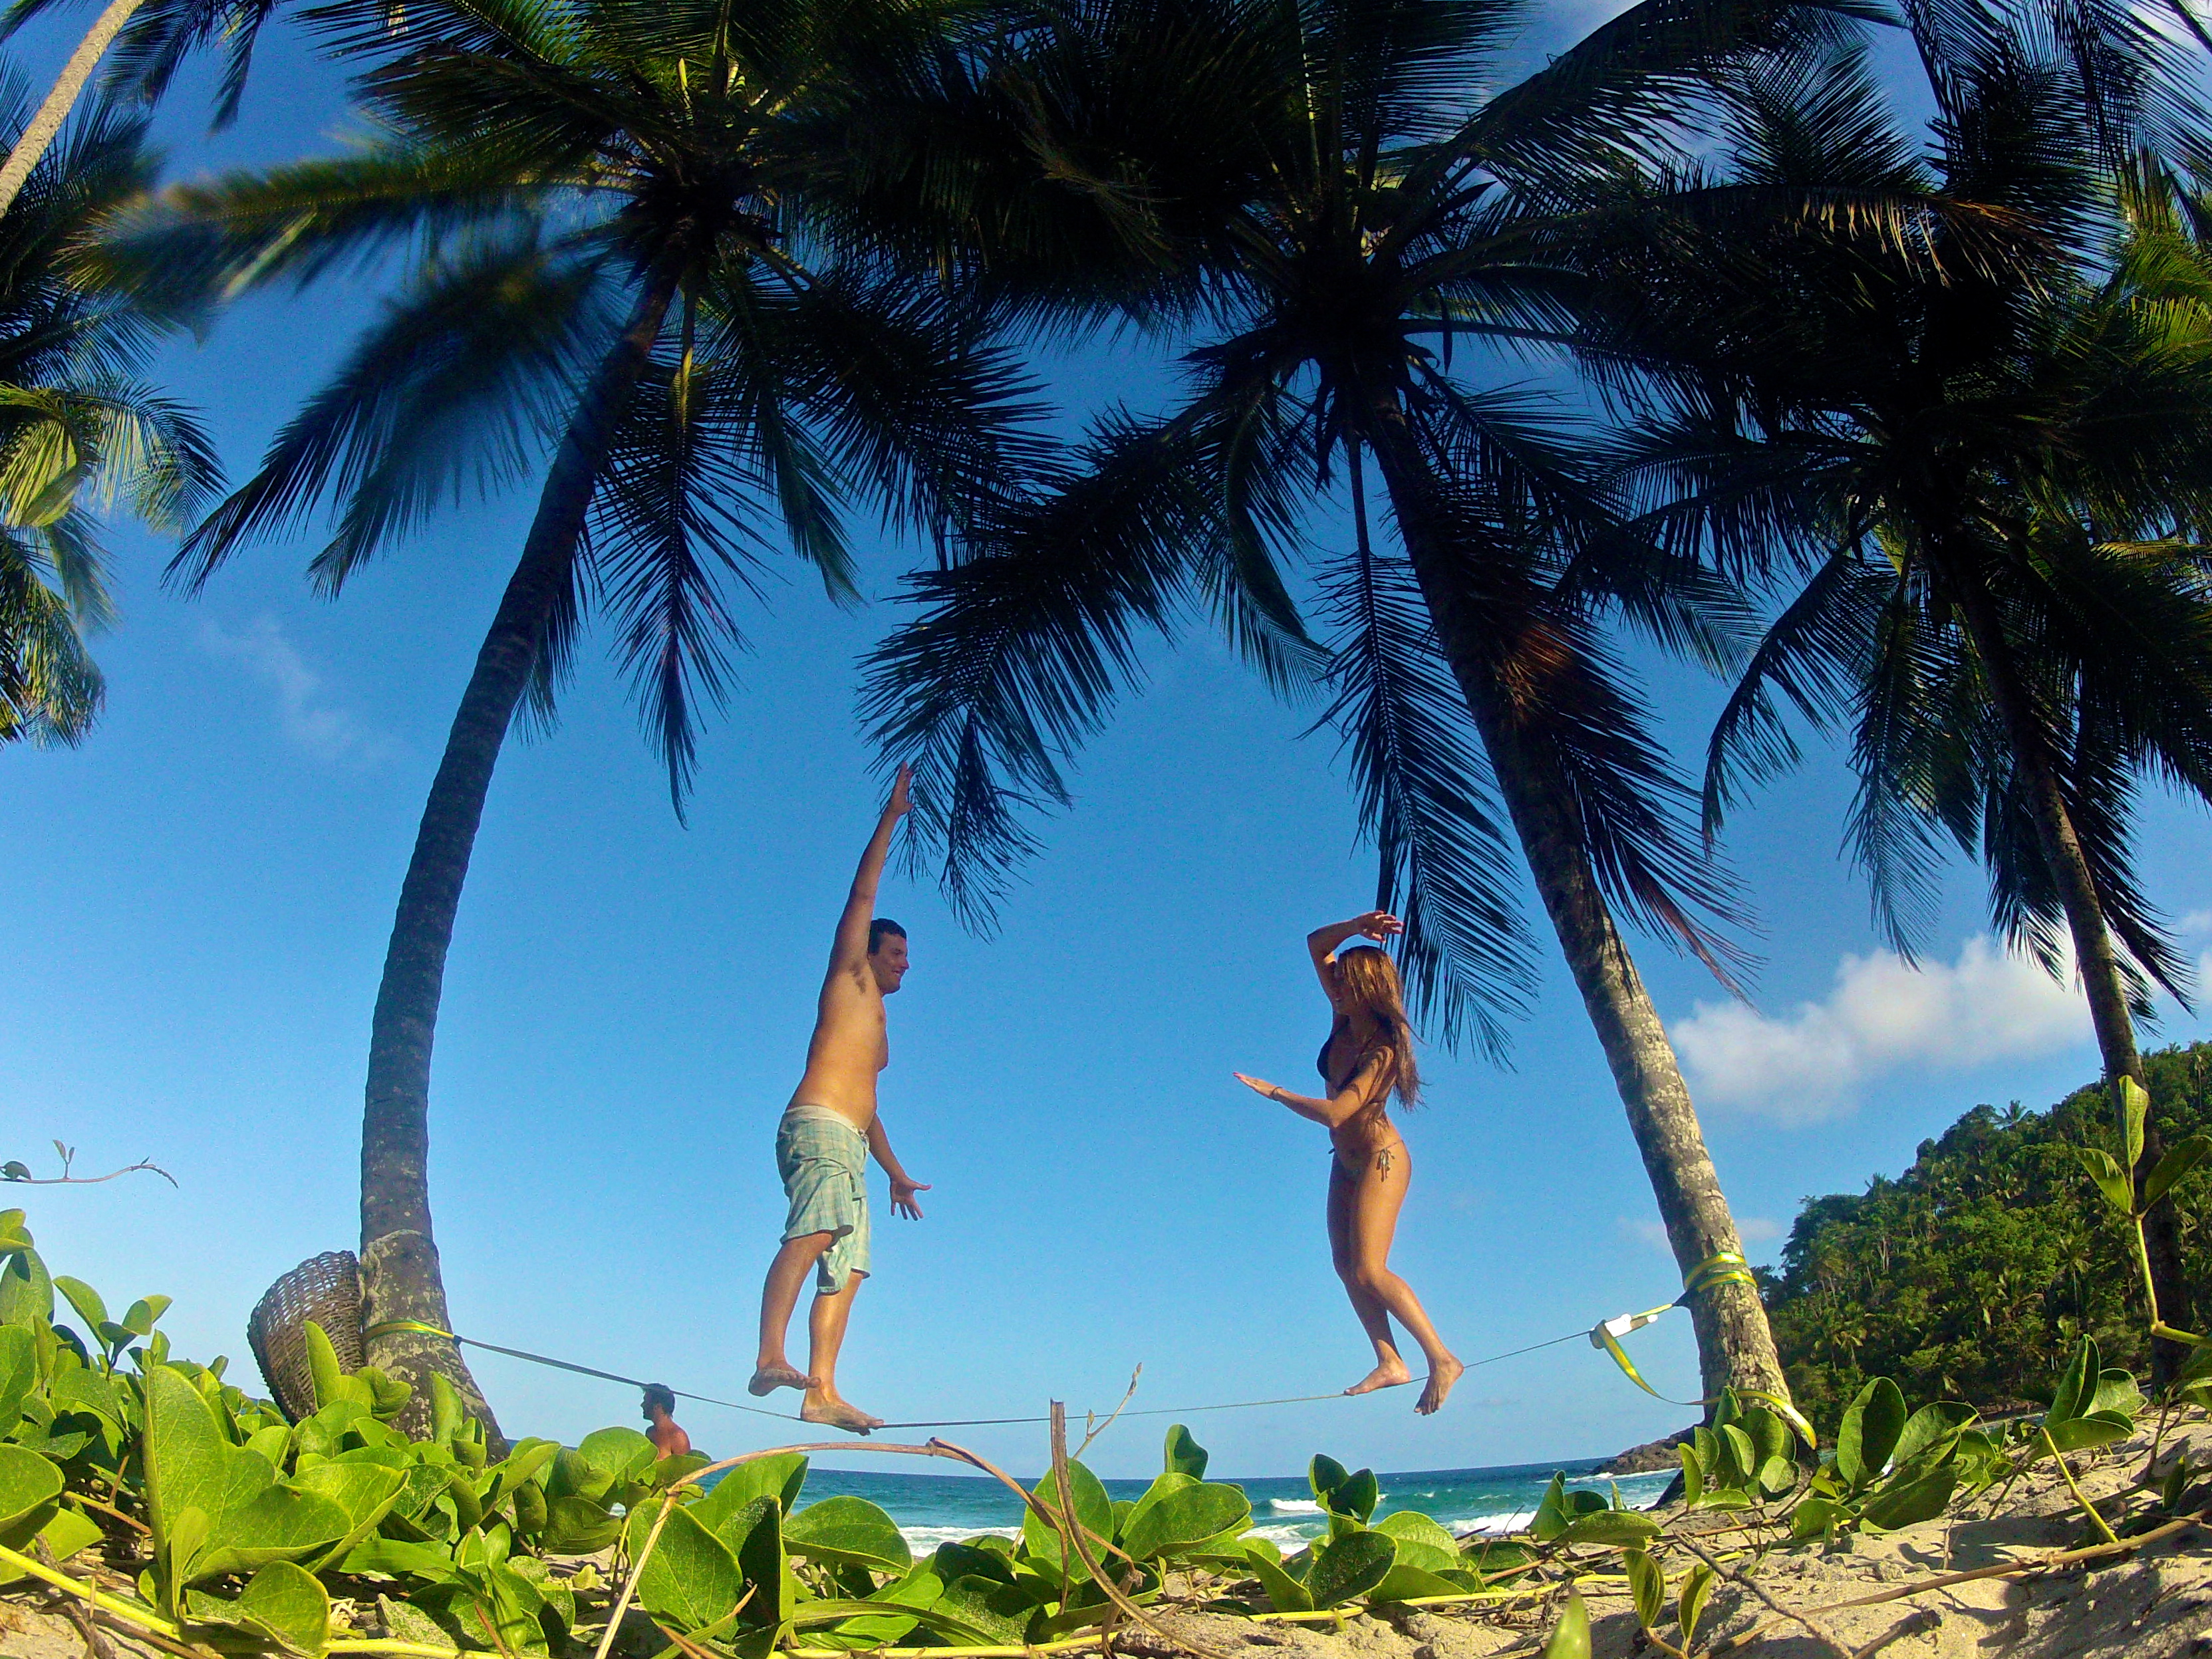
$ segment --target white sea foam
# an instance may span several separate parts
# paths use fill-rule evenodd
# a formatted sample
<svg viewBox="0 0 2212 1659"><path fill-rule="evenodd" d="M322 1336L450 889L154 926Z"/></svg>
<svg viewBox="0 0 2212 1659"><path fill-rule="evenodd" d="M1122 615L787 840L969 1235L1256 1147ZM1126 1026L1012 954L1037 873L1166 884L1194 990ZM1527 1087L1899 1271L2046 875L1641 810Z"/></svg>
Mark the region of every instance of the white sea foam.
<svg viewBox="0 0 2212 1659"><path fill-rule="evenodd" d="M1484 1507L1518 1500L1532 1505L1543 1481L1538 1477L1515 1477L1484 1492L1485 1482L1472 1482L1463 1490L1430 1476L1431 1486L1396 1493L1396 1500L1431 1513L1455 1534L1494 1536L1526 1528L1533 1519L1534 1508L1509 1510ZM1255 1498L1253 1534L1273 1541L1288 1555L1304 1548L1325 1532L1326 1517L1321 1504L1306 1496ZM1002 1521L996 1524L901 1524L901 1531L917 1556L925 1556L939 1544L988 1534L1010 1539L1018 1536L1018 1528ZM1610 1480L1586 1475L1568 1477L1568 1486L1609 1493L1617 1486L1622 1502L1636 1507L1653 1501L1673 1475L1671 1470ZM934 1504L916 1504L922 1514L944 1514Z"/></svg>
<svg viewBox="0 0 2212 1659"><path fill-rule="evenodd" d="M1019 1537L1019 1528L966 1526L907 1525L898 1528L911 1547L919 1554L933 1551L940 1543L963 1540L978 1536L991 1535L1012 1540Z"/></svg>
<svg viewBox="0 0 2212 1659"><path fill-rule="evenodd" d="M1457 1532L1462 1525L1471 1532L1487 1536L1501 1535L1525 1528L1534 1519L1534 1510L1527 1510L1479 1516L1455 1525L1453 1529Z"/></svg>
<svg viewBox="0 0 2212 1659"><path fill-rule="evenodd" d="M1276 1544L1287 1555L1304 1547L1321 1534L1319 1528L1310 1531L1291 1523L1254 1527L1249 1534L1264 1538Z"/></svg>

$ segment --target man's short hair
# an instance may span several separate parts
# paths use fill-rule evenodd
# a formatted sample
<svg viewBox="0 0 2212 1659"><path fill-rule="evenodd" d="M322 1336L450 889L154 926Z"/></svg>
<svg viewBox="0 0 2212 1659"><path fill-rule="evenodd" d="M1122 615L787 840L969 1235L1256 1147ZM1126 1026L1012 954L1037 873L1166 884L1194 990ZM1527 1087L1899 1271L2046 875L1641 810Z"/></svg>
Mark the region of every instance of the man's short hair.
<svg viewBox="0 0 2212 1659"><path fill-rule="evenodd" d="M657 1407L663 1411L672 1413L675 1407L675 1396L672 1389L665 1384L653 1383L645 1386L643 1392L643 1404L648 1417L652 1408Z"/></svg>
<svg viewBox="0 0 2212 1659"><path fill-rule="evenodd" d="M868 952L872 956L878 952L883 937L886 934L893 934L903 939L907 938L907 930L896 921L885 918L876 918L870 923Z"/></svg>

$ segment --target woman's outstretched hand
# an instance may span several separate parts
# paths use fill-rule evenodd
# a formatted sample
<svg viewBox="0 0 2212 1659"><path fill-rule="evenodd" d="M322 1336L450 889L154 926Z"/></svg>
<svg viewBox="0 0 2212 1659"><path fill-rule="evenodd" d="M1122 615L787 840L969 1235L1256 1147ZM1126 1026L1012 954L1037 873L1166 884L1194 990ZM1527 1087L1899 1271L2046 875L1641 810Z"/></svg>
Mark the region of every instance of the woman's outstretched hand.
<svg viewBox="0 0 2212 1659"><path fill-rule="evenodd" d="M1279 1086L1262 1079L1237 1072L1233 1072L1232 1075L1240 1082L1270 1100L1276 1099Z"/></svg>
<svg viewBox="0 0 2212 1659"><path fill-rule="evenodd" d="M1350 925L1358 934L1377 943L1387 941L1390 938L1403 932L1403 925L1400 920L1388 912L1375 910L1351 919Z"/></svg>

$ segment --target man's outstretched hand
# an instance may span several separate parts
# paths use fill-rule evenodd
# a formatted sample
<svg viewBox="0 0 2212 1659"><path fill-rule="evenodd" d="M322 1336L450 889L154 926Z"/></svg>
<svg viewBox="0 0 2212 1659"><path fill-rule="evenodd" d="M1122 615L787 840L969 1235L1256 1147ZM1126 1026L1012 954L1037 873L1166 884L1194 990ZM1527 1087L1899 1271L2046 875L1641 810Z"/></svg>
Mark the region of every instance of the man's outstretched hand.
<svg viewBox="0 0 2212 1659"><path fill-rule="evenodd" d="M915 1182L909 1178L895 1177L890 1180L890 1200L895 1214L918 1220L923 1218L922 1212L915 1200L915 1194L930 1189L929 1184Z"/></svg>
<svg viewBox="0 0 2212 1659"><path fill-rule="evenodd" d="M892 791L885 809L886 816L894 819L902 817L910 811L913 769L910 763L902 763L898 769Z"/></svg>

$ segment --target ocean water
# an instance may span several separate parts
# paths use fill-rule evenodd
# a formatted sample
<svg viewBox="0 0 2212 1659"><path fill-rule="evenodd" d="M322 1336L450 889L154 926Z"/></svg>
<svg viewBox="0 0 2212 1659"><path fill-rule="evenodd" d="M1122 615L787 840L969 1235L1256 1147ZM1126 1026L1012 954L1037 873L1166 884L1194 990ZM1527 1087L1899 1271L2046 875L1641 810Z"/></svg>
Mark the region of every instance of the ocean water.
<svg viewBox="0 0 2212 1659"><path fill-rule="evenodd" d="M1404 1509L1426 1513L1455 1532L1505 1532L1527 1523L1554 1472L1566 1472L1570 1486L1619 1492L1622 1503L1639 1507L1656 1501L1671 1478L1668 1472L1608 1479L1589 1475L1590 1462L1436 1471L1378 1474L1381 1498L1375 1518ZM1003 1486L989 1478L834 1469L815 1466L809 1473L800 1504L833 1495L853 1495L874 1502L891 1516L918 1554L941 1542L991 1532L1012 1537L1019 1530L1022 1506ZM1326 1531L1326 1521L1304 1475L1232 1480L1253 1502L1253 1529L1276 1541L1287 1553ZM1104 1483L1112 1498L1133 1499L1144 1492L1148 1481L1109 1480Z"/></svg>

